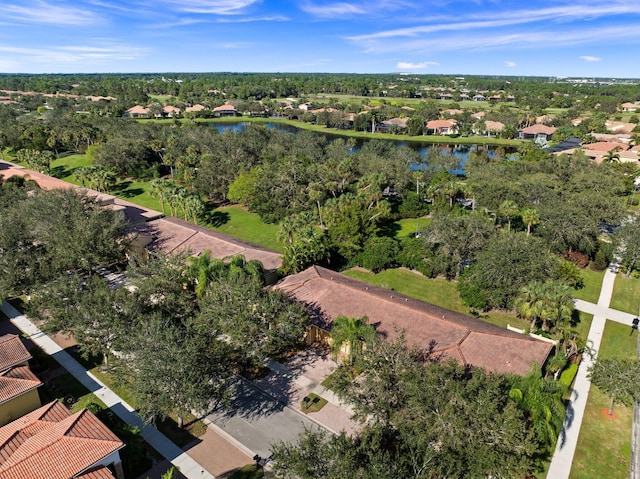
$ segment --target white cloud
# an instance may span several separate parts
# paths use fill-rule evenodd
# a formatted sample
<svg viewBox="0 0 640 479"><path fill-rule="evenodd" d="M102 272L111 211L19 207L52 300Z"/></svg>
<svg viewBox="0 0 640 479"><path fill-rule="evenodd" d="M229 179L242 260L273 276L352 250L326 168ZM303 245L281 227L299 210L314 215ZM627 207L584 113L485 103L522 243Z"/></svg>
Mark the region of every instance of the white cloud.
<svg viewBox="0 0 640 479"><path fill-rule="evenodd" d="M289 17L278 15L269 15L271 16L266 16L234 18L227 17L218 19L217 22L220 23L242 23L267 21L280 22L290 21Z"/></svg>
<svg viewBox="0 0 640 479"><path fill-rule="evenodd" d="M92 45L78 45L56 46L45 48L26 48L0 44L0 53L3 53L3 61L11 62L10 56L15 55L23 65L31 63L60 65L61 64L72 65L77 64L79 69L84 69L87 65L106 62L104 61L134 60L144 55L146 50L140 48L114 44Z"/></svg>
<svg viewBox="0 0 640 479"><path fill-rule="evenodd" d="M319 5L306 4L301 7L303 10L314 15L322 17L328 17L330 18L356 14L363 14L367 13L367 9L355 4L347 3L333 3L335 4Z"/></svg>
<svg viewBox="0 0 640 479"><path fill-rule="evenodd" d="M584 55L579 58L587 62L598 62L602 60L602 58L594 56Z"/></svg>
<svg viewBox="0 0 640 479"><path fill-rule="evenodd" d="M176 10L185 12L205 14L227 15L242 14L246 9L254 4L259 2L259 0L164 0L166 4L173 5Z"/></svg>
<svg viewBox="0 0 640 479"><path fill-rule="evenodd" d="M226 43L222 43L215 45L216 48L225 49L243 49L250 48L254 46L256 46L256 44L251 42L224 42Z"/></svg>
<svg viewBox="0 0 640 479"><path fill-rule="evenodd" d="M505 61L506 66L513 68L517 66L517 63L513 61Z"/></svg>
<svg viewBox="0 0 640 479"><path fill-rule="evenodd" d="M436 62L427 61L427 62L416 63L408 62L398 62L396 66L399 69L405 70L414 69L424 69L430 66L439 66L440 64Z"/></svg>
<svg viewBox="0 0 640 479"><path fill-rule="evenodd" d="M13 4L0 4L0 15L6 23L16 23L39 24L83 26L99 21L99 17L89 10L76 8L69 5L62 5L58 6L47 3L46 1L37 0L19 5Z"/></svg>

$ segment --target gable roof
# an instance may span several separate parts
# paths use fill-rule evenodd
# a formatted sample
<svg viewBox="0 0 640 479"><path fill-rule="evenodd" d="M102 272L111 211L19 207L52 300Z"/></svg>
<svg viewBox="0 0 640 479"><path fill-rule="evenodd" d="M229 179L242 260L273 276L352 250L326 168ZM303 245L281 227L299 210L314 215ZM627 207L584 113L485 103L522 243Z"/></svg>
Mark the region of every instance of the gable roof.
<svg viewBox="0 0 640 479"><path fill-rule="evenodd" d="M12 367L26 362L32 357L18 336L14 334L7 334L0 337L0 371L4 371Z"/></svg>
<svg viewBox="0 0 640 479"><path fill-rule="evenodd" d="M54 401L0 428L0 479L69 479L91 469L110 455L125 446L108 428L86 409L73 414L58 401Z"/></svg>
<svg viewBox="0 0 640 479"><path fill-rule="evenodd" d="M4 371L0 372L0 404L6 402L42 385L42 383L30 370L28 366L17 366Z"/></svg>
<svg viewBox="0 0 640 479"><path fill-rule="evenodd" d="M351 317L367 316L370 323L375 326L379 335L388 338L396 337L398 331L404 331L408 342L424 349L432 347L435 354L456 359L460 363L480 367L492 372L502 373L525 374L530 370L532 363L543 365L553 345L493 325L483 321L356 280L324 268L314 266L302 272L285 278L275 286L296 300L307 305L311 311L314 325L329 330L333 320L340 315Z"/></svg>

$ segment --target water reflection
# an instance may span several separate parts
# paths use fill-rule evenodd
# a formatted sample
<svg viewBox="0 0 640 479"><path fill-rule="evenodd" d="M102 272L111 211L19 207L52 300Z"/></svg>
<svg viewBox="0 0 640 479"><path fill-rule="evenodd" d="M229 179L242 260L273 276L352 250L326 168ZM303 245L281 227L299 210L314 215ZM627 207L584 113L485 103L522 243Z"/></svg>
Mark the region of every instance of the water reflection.
<svg viewBox="0 0 640 479"><path fill-rule="evenodd" d="M469 155L473 151L481 152L485 151L489 157L496 157L495 147L491 146L475 144L454 144L450 145L442 144L435 144L424 142L407 141L402 139L379 139L379 141L389 141L394 143L398 147L405 147L415 151L420 154L423 158L427 158L429 151L433 149L439 149L444 153L448 153L452 154L459 159L458 168L452 170L452 174L464 175L464 167ZM234 132L241 132L246 130L248 126L254 123L240 121L232 123L222 123L210 122L208 124L214 127L221 133L229 131ZM339 138L348 139L356 143L349 147L351 152L359 150L365 142L370 141L370 139L356 138L347 137L333 133L317 133L325 136L330 140ZM270 129L286 133L297 134L301 129L287 124L275 123L265 122L267 123L259 123ZM426 162L410 166L412 170L417 170L427 168Z"/></svg>

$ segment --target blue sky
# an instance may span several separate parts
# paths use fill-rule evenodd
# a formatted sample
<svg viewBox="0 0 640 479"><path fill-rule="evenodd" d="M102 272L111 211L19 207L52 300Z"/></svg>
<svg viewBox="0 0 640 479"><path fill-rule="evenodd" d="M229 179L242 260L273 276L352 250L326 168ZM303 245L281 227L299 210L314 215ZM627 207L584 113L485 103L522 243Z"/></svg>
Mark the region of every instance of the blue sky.
<svg viewBox="0 0 640 479"><path fill-rule="evenodd" d="M525 2L513 0L347 0L341 1L297 0L2 0L0 7L0 73L184 72L326 72L371 73L405 72L447 74L473 74L640 78L640 0L540 0Z"/></svg>

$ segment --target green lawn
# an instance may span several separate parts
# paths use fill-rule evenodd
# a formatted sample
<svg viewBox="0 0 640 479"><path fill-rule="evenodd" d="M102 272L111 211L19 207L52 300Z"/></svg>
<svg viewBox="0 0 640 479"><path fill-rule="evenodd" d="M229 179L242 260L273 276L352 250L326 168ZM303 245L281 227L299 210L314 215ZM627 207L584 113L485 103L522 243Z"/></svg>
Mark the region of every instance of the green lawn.
<svg viewBox="0 0 640 479"><path fill-rule="evenodd" d="M632 276L627 278L622 274L617 274L613 292L613 296L610 305L611 308L626 312L631 314L638 315L640 304L640 278L635 278Z"/></svg>
<svg viewBox="0 0 640 479"><path fill-rule="evenodd" d="M604 272L595 271L587 267L580 270L580 272L584 280L584 288L578 290L574 290L574 297L588 302L597 303L599 298L601 288L604 275Z"/></svg>
<svg viewBox="0 0 640 479"><path fill-rule="evenodd" d="M239 469L230 476L229 479L260 479L264 477L264 472L262 468L257 468L256 464L249 464Z"/></svg>
<svg viewBox="0 0 640 479"><path fill-rule="evenodd" d="M631 447L630 443L633 408L629 408L617 403L614 408L615 417L611 418L607 415L610 398L593 385L590 390L570 477L572 479L587 479L604 477L611 478L626 478L629 474ZM607 321L598 355L602 358L614 358L637 357L638 332L630 335L630 327L611 321Z"/></svg>
<svg viewBox="0 0 640 479"><path fill-rule="evenodd" d="M422 217L420 218L410 218L398 220L394 224L396 227L395 238L401 238L411 236L418 232L428 225L431 221L431 218Z"/></svg>
<svg viewBox="0 0 640 479"><path fill-rule="evenodd" d="M255 244L275 251L282 252L284 244L277 242L276 237L279 226L277 225L264 223L257 214L249 212L239 205L235 205L218 208L213 212L211 221L208 225L211 229Z"/></svg>
<svg viewBox="0 0 640 479"><path fill-rule="evenodd" d="M613 419L607 415L610 398L596 387L591 387L570 475L570 479L593 479L597 478L618 479L627 479L629 475L631 453L630 442L633 409L617 404L614 410L615 415Z"/></svg>
<svg viewBox="0 0 640 479"><path fill-rule="evenodd" d="M386 288L416 299L440 306L464 314L470 314L469 309L462 304L457 288L457 283L440 278L431 279L417 273L404 269L389 269L376 274L358 268L344 272L347 276ZM524 329L529 323L506 311L492 311L480 317L481 319L501 327L505 327L509 324L515 327Z"/></svg>

